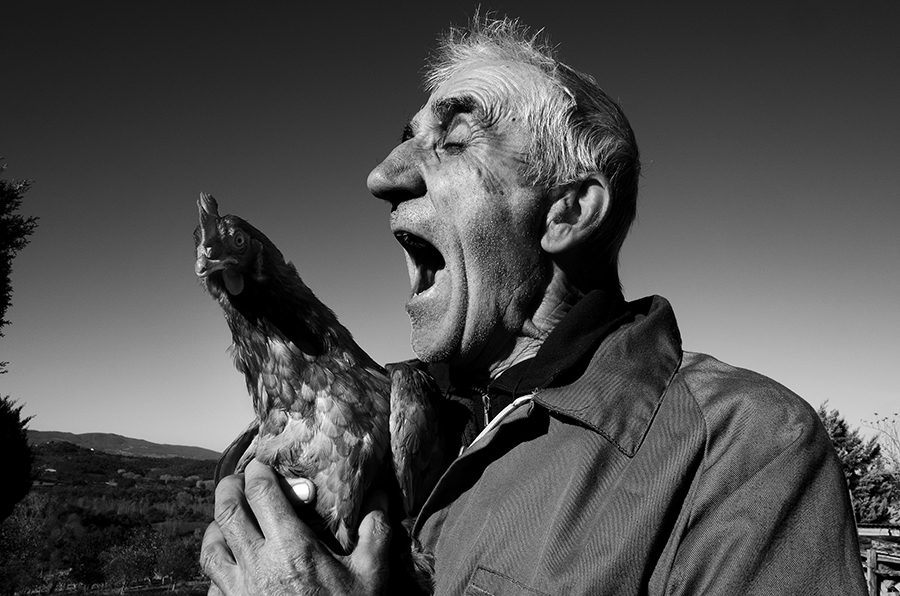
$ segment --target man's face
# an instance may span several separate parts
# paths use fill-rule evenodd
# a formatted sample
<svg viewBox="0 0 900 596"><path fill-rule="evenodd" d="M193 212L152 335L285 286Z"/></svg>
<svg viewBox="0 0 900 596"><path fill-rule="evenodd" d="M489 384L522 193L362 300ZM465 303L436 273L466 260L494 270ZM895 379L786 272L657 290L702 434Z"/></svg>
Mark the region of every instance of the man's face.
<svg viewBox="0 0 900 596"><path fill-rule="evenodd" d="M424 361L446 361L458 365L487 367L506 356L516 335L531 315L549 278L549 266L539 246L545 210L542 192L523 180L525 150L529 141L522 115L513 108L512 97L541 83L540 75L529 67L503 62L484 62L467 67L437 89L408 125L403 141L369 176L368 185L374 195L391 202L390 228L405 247L412 293L406 307L411 321L413 350Z"/></svg>

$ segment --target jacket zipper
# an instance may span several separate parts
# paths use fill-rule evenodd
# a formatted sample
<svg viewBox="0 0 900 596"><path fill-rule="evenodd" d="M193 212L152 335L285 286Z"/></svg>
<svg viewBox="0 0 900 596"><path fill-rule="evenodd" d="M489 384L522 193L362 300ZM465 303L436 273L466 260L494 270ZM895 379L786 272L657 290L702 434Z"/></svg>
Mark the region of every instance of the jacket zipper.
<svg viewBox="0 0 900 596"><path fill-rule="evenodd" d="M481 394L484 410L484 426L486 427L490 422L491 400L490 395L486 392L480 392Z"/></svg>

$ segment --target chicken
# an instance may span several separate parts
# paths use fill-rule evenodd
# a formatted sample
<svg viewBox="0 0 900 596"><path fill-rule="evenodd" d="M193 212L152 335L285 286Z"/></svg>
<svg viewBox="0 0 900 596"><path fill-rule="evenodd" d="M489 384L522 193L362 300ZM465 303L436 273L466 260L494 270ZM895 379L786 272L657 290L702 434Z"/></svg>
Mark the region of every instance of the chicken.
<svg viewBox="0 0 900 596"><path fill-rule="evenodd" d="M219 216L215 198L202 193L198 202L200 223L194 234L196 253L195 272L204 287L222 307L234 341L230 351L252 397L256 418L223 454L216 471L217 481L227 474L241 471L253 457L267 464L286 478L306 477L317 485L316 511L346 553L353 549L363 495L393 466L408 516L415 514L437 480L443 464L437 418L430 395L437 392L429 376L407 363L392 366L390 375L360 347L330 309L320 302L303 282L294 267L265 235L241 218L231 215Z"/></svg>

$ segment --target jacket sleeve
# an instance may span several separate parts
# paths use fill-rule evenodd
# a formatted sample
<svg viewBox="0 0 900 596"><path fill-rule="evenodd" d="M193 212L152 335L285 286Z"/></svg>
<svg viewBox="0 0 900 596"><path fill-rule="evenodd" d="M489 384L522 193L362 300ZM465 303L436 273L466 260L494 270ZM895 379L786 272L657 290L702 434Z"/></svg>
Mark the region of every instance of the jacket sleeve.
<svg viewBox="0 0 900 596"><path fill-rule="evenodd" d="M701 476L688 498L689 516L668 577L666 595L794 595L803 594L853 596L866 594L856 530L848 492L839 461L819 419L809 406L770 409L766 403L755 403L756 412L729 412L727 424L712 424Z"/></svg>

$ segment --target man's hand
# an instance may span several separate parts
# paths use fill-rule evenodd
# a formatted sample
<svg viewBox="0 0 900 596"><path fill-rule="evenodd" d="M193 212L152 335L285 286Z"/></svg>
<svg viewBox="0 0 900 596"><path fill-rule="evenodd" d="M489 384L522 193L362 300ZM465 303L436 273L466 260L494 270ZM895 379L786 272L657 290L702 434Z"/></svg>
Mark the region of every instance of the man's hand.
<svg viewBox="0 0 900 596"><path fill-rule="evenodd" d="M298 518L281 488L277 476L270 467L254 461L247 466L245 474L229 476L222 480L216 490L214 522L208 527L202 544L201 563L204 571L225 596L293 596L309 594L339 594L372 595L381 593L387 584L387 555L390 533L383 492L364 504L358 543L352 553L345 557L337 556L321 544L311 529Z"/></svg>

